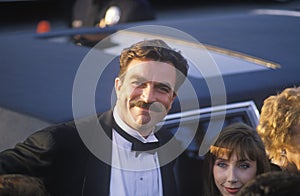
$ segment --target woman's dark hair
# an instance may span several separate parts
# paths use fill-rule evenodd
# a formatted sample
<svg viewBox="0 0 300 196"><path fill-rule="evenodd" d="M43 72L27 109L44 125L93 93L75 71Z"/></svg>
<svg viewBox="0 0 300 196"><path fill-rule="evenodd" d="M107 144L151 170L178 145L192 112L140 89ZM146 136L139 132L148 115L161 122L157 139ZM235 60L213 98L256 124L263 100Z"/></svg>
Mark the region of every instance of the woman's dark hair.
<svg viewBox="0 0 300 196"><path fill-rule="evenodd" d="M229 160L234 153L239 160L249 160L256 161L257 165L257 170L256 175L266 172L270 172L270 163L267 156L264 145L261 139L255 129L243 123L238 123L234 123L229 125L222 130L215 143L211 146L210 150L206 155L204 165L208 167L206 169L205 167L203 172L207 174L206 180L204 180L204 195L209 195L213 196L216 195L220 195L220 193L214 182L213 167L217 158L226 156Z"/></svg>

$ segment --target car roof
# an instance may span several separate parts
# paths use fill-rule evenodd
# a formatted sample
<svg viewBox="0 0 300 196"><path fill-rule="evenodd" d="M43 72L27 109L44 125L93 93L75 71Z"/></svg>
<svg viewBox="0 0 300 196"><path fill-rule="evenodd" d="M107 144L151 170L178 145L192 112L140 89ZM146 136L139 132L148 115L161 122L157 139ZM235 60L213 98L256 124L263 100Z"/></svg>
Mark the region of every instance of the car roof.
<svg viewBox="0 0 300 196"><path fill-rule="evenodd" d="M248 69L236 72L232 72L225 68L223 78L226 90L226 97L228 103L253 99L260 108L263 101L268 95L273 94L287 87L300 84L298 60L297 50L299 41L299 28L289 28L299 24L299 18L277 17L274 21L274 16L255 14L247 14L245 15L234 15L218 18L196 18L189 20L177 20L165 22L140 22L112 27L105 30L111 32L138 25L165 25L188 33L202 43L219 48L225 48L238 53L243 53L280 65L279 69L255 67L250 70L246 61L233 57L239 65L242 60ZM60 41L67 35L74 35L83 29L73 30L54 31L43 35L37 35L33 33L19 33L7 34L0 37L1 65L1 101L0 106L15 111L36 117L52 123L58 123L72 119L72 91L74 79L81 63L91 48L77 46L69 42ZM103 80L106 87L111 86L103 92L97 92L96 99L100 105L96 105L97 111L101 112L111 107L111 97L102 96L112 93L113 82L112 77L116 76L118 68L116 66L109 69ZM191 74L190 79L196 89L200 89L198 95L200 107L209 106L211 101L210 93L203 79L195 77ZM289 30L295 40L282 39L282 31L273 32L278 26L278 20L284 21L285 28ZM223 62L226 54L215 51L214 58ZM90 29L83 31L94 33L98 31L103 33L101 29ZM176 107L171 110L172 114L179 111L180 107ZM257 34L248 32L252 28L257 28ZM236 39L236 34L243 34L243 39ZM234 28L238 25L239 29Z"/></svg>

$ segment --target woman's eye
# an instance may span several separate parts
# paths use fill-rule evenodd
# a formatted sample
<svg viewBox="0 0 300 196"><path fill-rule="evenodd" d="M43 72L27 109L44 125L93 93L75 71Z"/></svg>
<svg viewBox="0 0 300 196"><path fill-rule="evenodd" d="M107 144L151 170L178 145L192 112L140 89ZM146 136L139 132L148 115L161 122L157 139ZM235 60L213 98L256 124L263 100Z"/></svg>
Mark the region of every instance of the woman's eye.
<svg viewBox="0 0 300 196"><path fill-rule="evenodd" d="M248 169L250 166L250 165L246 163L242 163L241 165L240 163L240 168L244 169Z"/></svg>
<svg viewBox="0 0 300 196"><path fill-rule="evenodd" d="M218 162L216 165L220 167L224 168L228 165L226 163L222 162Z"/></svg>

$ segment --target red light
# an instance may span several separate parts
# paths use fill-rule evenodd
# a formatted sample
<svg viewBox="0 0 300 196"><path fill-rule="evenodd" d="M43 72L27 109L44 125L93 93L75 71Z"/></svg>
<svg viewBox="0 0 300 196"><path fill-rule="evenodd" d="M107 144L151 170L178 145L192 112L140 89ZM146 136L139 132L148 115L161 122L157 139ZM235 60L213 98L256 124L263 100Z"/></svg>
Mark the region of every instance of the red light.
<svg viewBox="0 0 300 196"><path fill-rule="evenodd" d="M48 21L44 20L43 20L39 22L37 26L36 32L39 33L45 33L50 31L51 27L50 28L50 23Z"/></svg>

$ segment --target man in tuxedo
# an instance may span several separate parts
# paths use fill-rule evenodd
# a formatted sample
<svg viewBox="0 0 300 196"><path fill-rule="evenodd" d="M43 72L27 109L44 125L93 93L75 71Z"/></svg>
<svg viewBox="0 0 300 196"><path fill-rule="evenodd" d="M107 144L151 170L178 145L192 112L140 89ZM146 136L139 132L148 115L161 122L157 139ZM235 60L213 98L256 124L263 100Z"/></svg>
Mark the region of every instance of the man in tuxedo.
<svg viewBox="0 0 300 196"><path fill-rule="evenodd" d="M89 117L64 123L46 128L31 135L22 143L17 144L15 148L4 151L0 154L0 174L17 173L40 177L44 182L48 190L52 195L89 196L97 195L124 196L142 195L159 196L178 196L174 171L175 158L171 160L165 160L171 153L163 149L165 145L174 139L172 134L155 126L161 121L169 111L176 96L176 92L187 76L188 65L186 59L177 51L171 48L163 40L145 40L137 43L123 50L120 57L120 69L119 74L115 81L115 87L117 98L115 106L110 110L95 117L104 133L111 141L107 144L91 134L92 139L96 145L95 149L100 152L100 156L91 149L84 141L78 130L84 128L87 133L93 129L93 122ZM174 148L178 147L175 141Z"/></svg>

